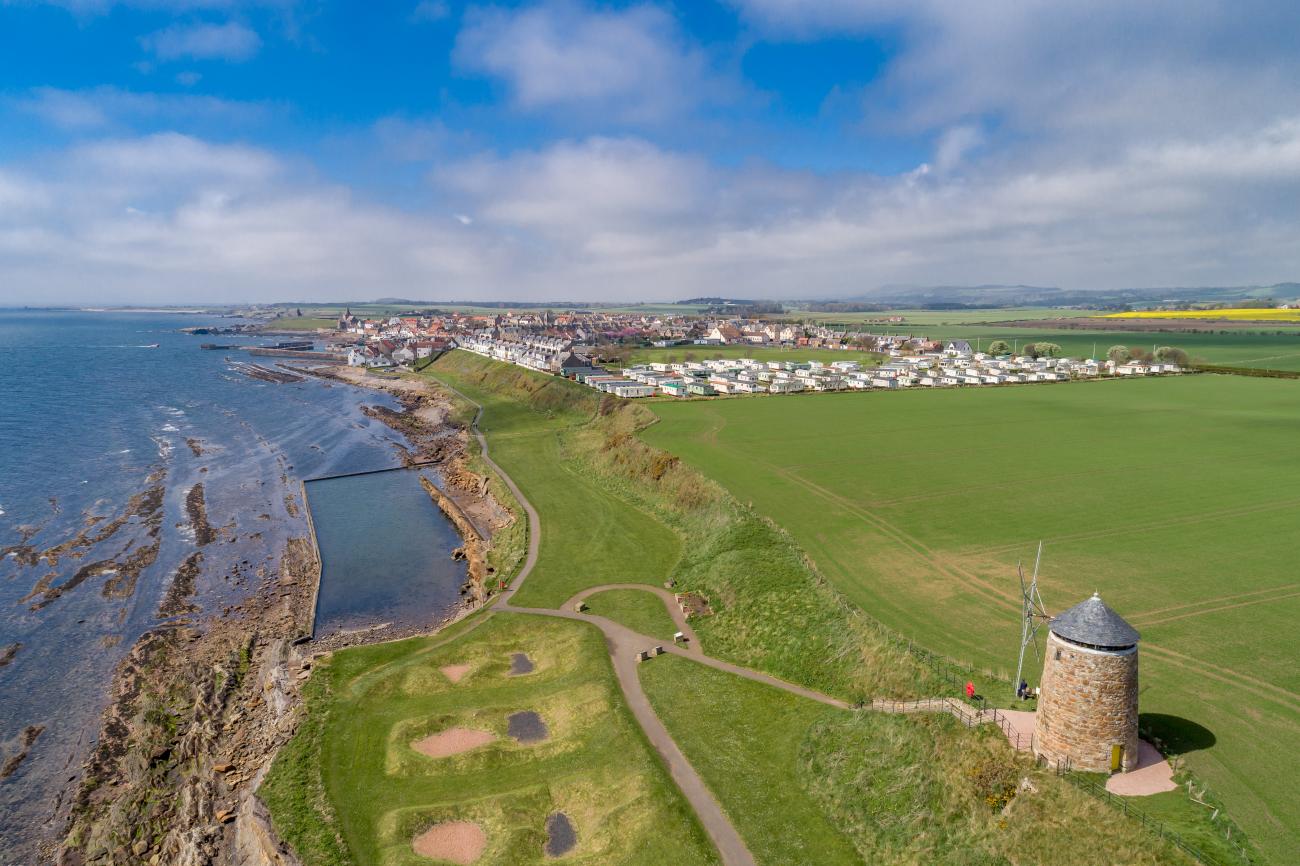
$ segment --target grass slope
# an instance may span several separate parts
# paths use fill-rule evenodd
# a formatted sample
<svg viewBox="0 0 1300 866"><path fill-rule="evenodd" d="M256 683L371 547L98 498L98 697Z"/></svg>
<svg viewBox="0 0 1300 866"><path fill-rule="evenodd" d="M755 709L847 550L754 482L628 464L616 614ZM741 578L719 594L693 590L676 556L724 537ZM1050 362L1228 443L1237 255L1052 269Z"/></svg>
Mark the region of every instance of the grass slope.
<svg viewBox="0 0 1300 866"><path fill-rule="evenodd" d="M544 863L545 820L555 810L566 812L577 830L578 846L565 860L574 863L704 864L717 862L715 852L629 715L613 677L600 631L581 623L497 613L461 630L462 639L422 638L340 651L315 673L306 691L308 714L294 739L282 750L260 792L279 831L309 866L375 865L408 866L428 862L412 853L410 839L435 822L470 819L485 828L489 844L479 864ZM496 732L500 739L476 750L441 759L428 758L410 749L409 742L452 726ZM550 730L550 739L526 747L505 736L506 715L517 710L538 710ZM507 677L512 652L527 652L537 667L534 674ZM459 684L452 684L438 669L446 664L469 664L473 668Z"/></svg>
<svg viewBox="0 0 1300 866"><path fill-rule="evenodd" d="M1300 471L1291 452L1300 432L1300 382L1197 375L1175 379L1018 388L656 404L653 411L664 421L642 433L647 441L680 456L786 527L836 587L862 608L933 649L991 668L1013 670L1018 636L1016 561L1031 559L1038 539L1047 542L1041 589L1050 609L1057 612L1097 590L1142 632L1143 724L1185 751L1188 764L1222 799L1259 846L1281 863L1300 846L1300 800L1293 796L1300 760L1288 746L1300 731L1300 670L1291 637L1300 608L1291 541L1300 507Z"/></svg>
<svg viewBox="0 0 1300 866"><path fill-rule="evenodd" d="M445 355L425 374L462 391L485 406L480 426L490 441L493 457L525 490L542 517L544 529L537 567L514 600L522 605L559 607L581 589L612 583L660 584L671 575L680 588L697 591L709 598L716 613L695 623L697 634L711 654L854 700L872 696L904 697L934 692L939 687L895 643L826 584L787 535L676 459L645 445L634 434L655 418L643 408L552 377L459 351Z"/></svg>
<svg viewBox="0 0 1300 866"><path fill-rule="evenodd" d="M948 716L922 715L908 717L838 710L673 655L642 665L639 675L656 711L732 819L760 864L938 863L995 866L1026 864L1073 866L1081 862L1116 864L1184 863L1189 861L1142 829L1056 777L1036 771L1024 757L1017 758L995 728L968 731ZM1016 795L1017 785L1023 777L1031 778L1035 792Z"/></svg>
<svg viewBox="0 0 1300 866"><path fill-rule="evenodd" d="M575 384L457 351L443 356L424 375L448 383L485 408L479 426L489 439L493 459L506 469L545 518L538 564L515 600L521 606L558 607L583 588L612 583L643 583L661 586L680 555L679 537L651 515L628 506L575 465L569 438L572 431L589 423L597 410L593 392Z"/></svg>

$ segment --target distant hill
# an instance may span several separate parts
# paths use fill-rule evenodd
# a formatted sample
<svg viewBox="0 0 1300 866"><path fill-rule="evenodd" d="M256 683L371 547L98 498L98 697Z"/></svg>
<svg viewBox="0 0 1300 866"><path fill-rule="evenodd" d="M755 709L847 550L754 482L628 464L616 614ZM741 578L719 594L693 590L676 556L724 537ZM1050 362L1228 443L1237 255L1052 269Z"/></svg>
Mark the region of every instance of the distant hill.
<svg viewBox="0 0 1300 866"><path fill-rule="evenodd" d="M1109 306L1176 301L1231 301L1251 298L1289 300L1300 298L1300 283L1286 282L1265 286L1128 288L1109 290L1087 290L1021 285L932 286L912 285L888 285L847 298L837 298L833 300L908 306L942 307L947 305L973 307L1047 306Z"/></svg>

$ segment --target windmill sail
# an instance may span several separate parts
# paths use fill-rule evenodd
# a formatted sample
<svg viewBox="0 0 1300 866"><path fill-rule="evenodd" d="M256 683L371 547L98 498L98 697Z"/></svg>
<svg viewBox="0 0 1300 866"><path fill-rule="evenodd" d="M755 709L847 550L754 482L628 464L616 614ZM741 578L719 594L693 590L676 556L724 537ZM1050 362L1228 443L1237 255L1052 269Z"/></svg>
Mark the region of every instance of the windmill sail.
<svg viewBox="0 0 1300 866"><path fill-rule="evenodd" d="M1018 563L1018 571L1021 587L1022 604L1021 611L1021 621L1022 631L1017 670L1012 686L1018 690L1022 677L1026 649L1032 643L1036 659L1040 657L1037 634L1040 627L1050 618L1045 609L1038 588L1038 577L1043 545L1040 540L1038 548L1031 580L1026 584L1022 565Z"/></svg>

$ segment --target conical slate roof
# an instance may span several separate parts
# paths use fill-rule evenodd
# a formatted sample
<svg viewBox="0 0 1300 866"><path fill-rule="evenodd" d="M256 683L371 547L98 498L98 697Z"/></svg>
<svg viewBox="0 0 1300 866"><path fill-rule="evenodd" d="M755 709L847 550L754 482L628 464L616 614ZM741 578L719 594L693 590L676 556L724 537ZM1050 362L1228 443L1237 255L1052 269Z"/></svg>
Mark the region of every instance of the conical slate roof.
<svg viewBox="0 0 1300 866"><path fill-rule="evenodd" d="M1048 625L1051 632L1073 642L1101 648L1125 648L1135 645L1140 637L1139 633L1112 609L1102 602L1099 595L1095 593L1091 597L1053 618Z"/></svg>

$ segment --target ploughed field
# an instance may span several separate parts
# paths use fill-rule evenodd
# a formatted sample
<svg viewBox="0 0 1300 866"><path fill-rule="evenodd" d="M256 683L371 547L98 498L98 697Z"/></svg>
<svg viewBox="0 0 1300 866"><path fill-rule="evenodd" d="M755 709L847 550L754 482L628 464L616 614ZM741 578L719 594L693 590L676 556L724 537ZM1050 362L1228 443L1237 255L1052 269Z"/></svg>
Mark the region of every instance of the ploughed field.
<svg viewBox="0 0 1300 866"><path fill-rule="evenodd" d="M1143 633L1141 705L1145 724L1186 752L1188 763L1265 852L1281 863L1300 846L1300 801L1293 795L1300 767L1294 746L1300 733L1300 653L1294 641L1300 594L1294 551L1300 510L1300 381L1206 376L987 389L744 399L654 404L661 422L640 434L650 443L678 455L787 528L837 588L868 612L931 649L994 670L1014 672L1019 634L1018 559L1030 567L1039 538L1046 544L1040 582L1048 611L1059 612L1096 591Z"/></svg>

